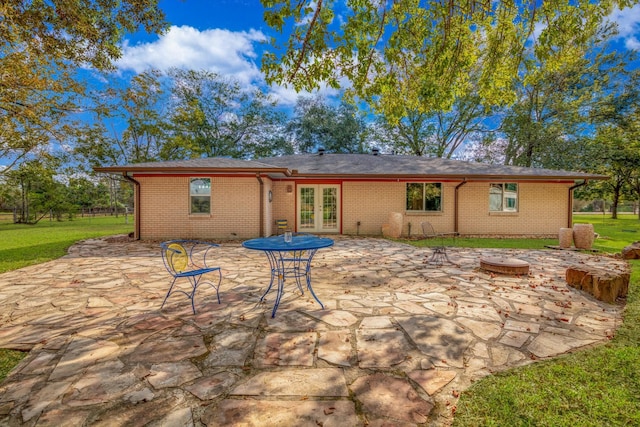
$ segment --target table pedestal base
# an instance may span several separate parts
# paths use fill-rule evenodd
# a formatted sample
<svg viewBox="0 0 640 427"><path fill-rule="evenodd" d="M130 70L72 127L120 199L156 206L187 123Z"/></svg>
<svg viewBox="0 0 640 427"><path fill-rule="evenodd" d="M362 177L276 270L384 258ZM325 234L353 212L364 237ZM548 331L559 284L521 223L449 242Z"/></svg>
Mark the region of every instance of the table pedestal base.
<svg viewBox="0 0 640 427"><path fill-rule="evenodd" d="M312 289L310 271L311 261L317 250L313 249L311 250L305 250L285 252L279 251L265 251L270 262L271 274L271 279L268 287L260 299L261 303L272 288L275 280L277 283L277 288L276 299L271 317L274 318L284 292L284 285L287 278L295 278L298 289L304 296L304 290L302 285L301 278L305 278L307 288L323 310L324 306Z"/></svg>

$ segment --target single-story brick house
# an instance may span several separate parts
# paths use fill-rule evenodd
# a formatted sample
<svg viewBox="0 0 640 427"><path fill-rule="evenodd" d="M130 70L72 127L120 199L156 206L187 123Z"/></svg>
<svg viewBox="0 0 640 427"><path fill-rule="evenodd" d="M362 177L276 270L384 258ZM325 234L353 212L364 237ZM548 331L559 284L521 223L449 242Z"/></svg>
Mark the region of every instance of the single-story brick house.
<svg viewBox="0 0 640 427"><path fill-rule="evenodd" d="M276 234L276 220L286 220L290 229L300 232L372 235L380 235L382 226L393 211L403 214L403 235L420 235L420 222L429 221L440 232L457 232L462 235L539 236L557 236L561 227L572 227L572 189L594 179L608 179L604 176L577 172L495 165L437 158L377 154L326 154L321 151L317 153L266 158L255 161L225 158L203 158L179 161L145 163L96 168L98 172L121 173L135 185L135 236L139 239L197 238L202 239L242 239Z"/></svg>

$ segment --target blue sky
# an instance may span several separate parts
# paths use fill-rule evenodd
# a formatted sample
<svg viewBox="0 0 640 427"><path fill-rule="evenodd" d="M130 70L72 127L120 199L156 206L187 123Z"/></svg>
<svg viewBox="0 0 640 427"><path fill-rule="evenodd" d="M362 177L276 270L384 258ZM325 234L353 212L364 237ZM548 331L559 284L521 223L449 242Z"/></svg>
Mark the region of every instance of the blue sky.
<svg viewBox="0 0 640 427"><path fill-rule="evenodd" d="M171 25L170 31L160 37L141 33L126 36L123 47L123 56L117 63L118 70L124 74L141 72L149 68L164 69L175 67L210 70L224 76L230 76L238 80L244 87L265 87L263 75L260 69L260 56L264 48L263 41L271 34L270 30L263 22L263 8L259 0L160 0L160 7L164 10ZM614 12L609 18L618 23L620 34L618 45L620 49L640 49L640 4L636 4L633 8ZM282 87L271 87L270 91L282 105L293 105L298 95L293 90ZM320 91L327 95L337 94L329 89Z"/></svg>
<svg viewBox="0 0 640 427"><path fill-rule="evenodd" d="M229 76L239 81L243 87L265 87L264 77L260 69L262 51L265 47L264 43L273 32L263 23L263 8L259 0L160 0L160 6L166 14L171 27L167 33L161 36L139 33L125 37L123 48L123 56L117 63L118 70L125 74L133 72L138 73L150 68L164 69L175 67L210 70L224 76ZM293 90L282 87L270 87L271 92L282 105L293 105L298 95ZM336 94L336 90L323 90L326 95Z"/></svg>

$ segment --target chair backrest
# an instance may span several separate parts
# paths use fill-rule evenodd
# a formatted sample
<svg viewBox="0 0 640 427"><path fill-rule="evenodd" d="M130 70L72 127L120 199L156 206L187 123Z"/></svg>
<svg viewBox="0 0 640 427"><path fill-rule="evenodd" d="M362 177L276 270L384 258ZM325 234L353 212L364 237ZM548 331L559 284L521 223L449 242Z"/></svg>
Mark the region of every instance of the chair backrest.
<svg viewBox="0 0 640 427"><path fill-rule="evenodd" d="M171 275L176 275L188 270L195 270L210 267L211 260L213 253L211 250L219 246L218 244L193 240L172 240L161 243L161 252L164 264Z"/></svg>
<svg viewBox="0 0 640 427"><path fill-rule="evenodd" d="M166 268L172 275L178 274L186 270L189 264L189 255L182 242L176 241L161 242L163 260Z"/></svg>
<svg viewBox="0 0 640 427"><path fill-rule="evenodd" d="M282 231L286 230L288 227L288 223L287 219L278 219L276 220L277 234L278 234Z"/></svg>
<svg viewBox="0 0 640 427"><path fill-rule="evenodd" d="M423 236L428 237L434 237L438 236L433 226L430 222L426 221L421 223L422 230Z"/></svg>

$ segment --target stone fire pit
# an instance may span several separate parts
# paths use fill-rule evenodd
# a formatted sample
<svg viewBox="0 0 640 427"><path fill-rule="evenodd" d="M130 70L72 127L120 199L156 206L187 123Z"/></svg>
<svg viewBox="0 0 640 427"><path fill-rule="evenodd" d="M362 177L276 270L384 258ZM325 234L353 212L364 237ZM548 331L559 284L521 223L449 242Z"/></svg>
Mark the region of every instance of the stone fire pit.
<svg viewBox="0 0 640 427"><path fill-rule="evenodd" d="M481 268L487 271L504 274L517 275L527 275L529 272L529 263L519 259L515 258L484 257L480 259L480 264Z"/></svg>

